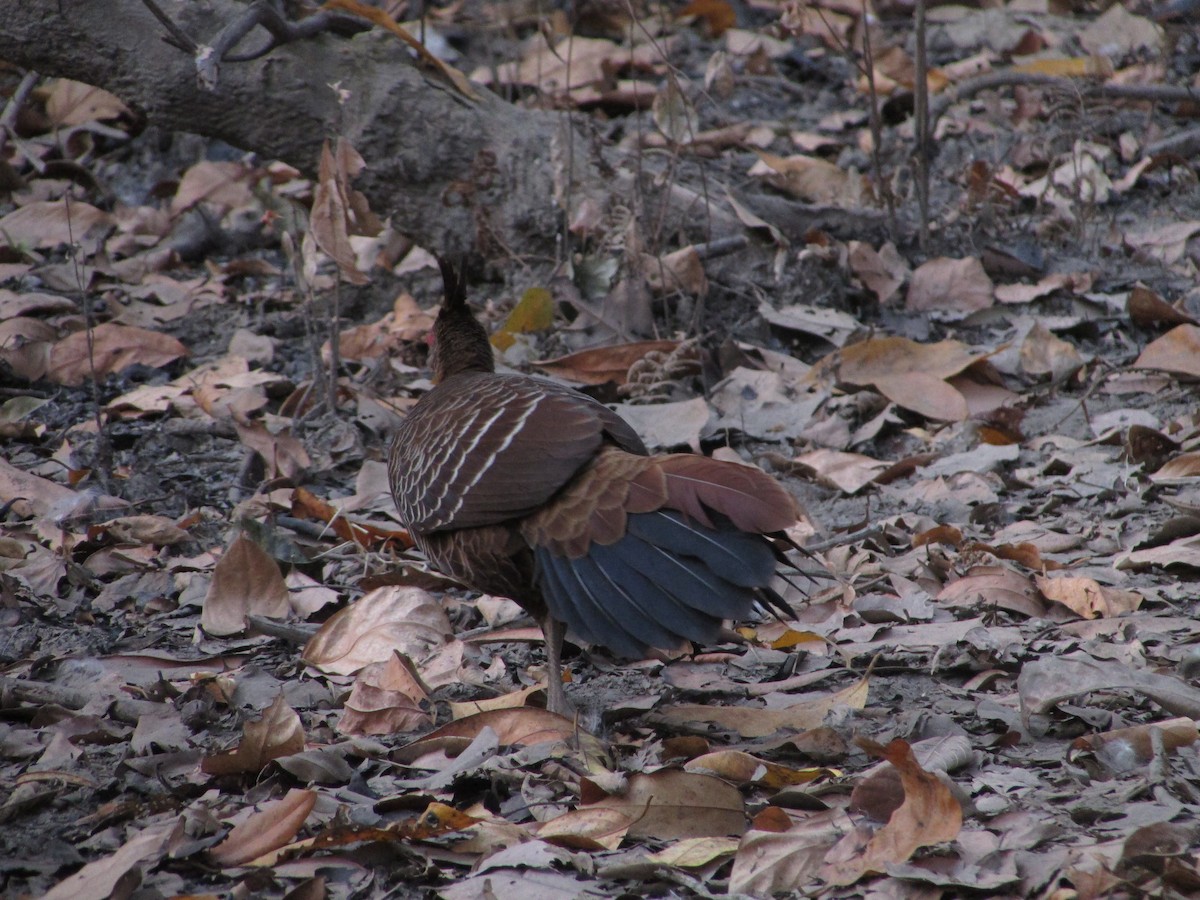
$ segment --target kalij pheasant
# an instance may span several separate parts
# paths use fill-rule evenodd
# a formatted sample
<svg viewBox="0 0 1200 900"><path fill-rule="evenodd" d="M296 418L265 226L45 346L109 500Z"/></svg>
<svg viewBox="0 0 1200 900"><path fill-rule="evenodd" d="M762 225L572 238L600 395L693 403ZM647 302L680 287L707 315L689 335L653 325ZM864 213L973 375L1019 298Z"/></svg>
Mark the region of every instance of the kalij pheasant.
<svg viewBox="0 0 1200 900"><path fill-rule="evenodd" d="M400 518L435 569L476 590L513 599L543 625L548 651L548 708L563 714L569 709L562 684L560 656L564 631L626 657L643 658L649 648L673 649L690 640L704 645L719 639L724 619L745 617L756 603L787 609L771 586L778 556L769 538L797 522L796 501L774 479L757 469L689 454L650 455L633 429L612 410L583 394L540 378L496 373L487 332L469 311L462 274L441 260L446 295L435 325L432 351L435 387L421 398L400 425L389 452L389 480Z"/></svg>

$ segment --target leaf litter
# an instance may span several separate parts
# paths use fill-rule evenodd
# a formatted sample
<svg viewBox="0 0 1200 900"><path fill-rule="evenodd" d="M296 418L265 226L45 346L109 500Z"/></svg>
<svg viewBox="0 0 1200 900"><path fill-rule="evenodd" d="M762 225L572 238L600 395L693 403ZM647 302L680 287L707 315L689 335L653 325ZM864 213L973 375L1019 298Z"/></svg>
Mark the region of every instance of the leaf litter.
<svg viewBox="0 0 1200 900"><path fill-rule="evenodd" d="M806 540L821 565L787 593L796 621L760 624L706 653L623 665L594 650L570 657L577 721L535 708L544 686L536 629L422 571L379 488L386 431L421 389L436 291L422 250L397 250L353 182L365 164L344 138L327 147L312 181L284 165L217 158L190 161L132 206L44 174L43 162L73 147L49 129L133 142L130 112L116 96L76 81L49 81L35 102L48 124L22 135L9 164L27 180L0 208L0 346L6 449L0 467L0 715L0 889L13 896L110 897L137 883L161 896L232 890L273 896L721 894L1095 896L1187 895L1200 883L1196 846L1200 522L1195 201L1159 202L1194 177L1189 161L1151 153L1149 142L1180 124L1163 108L1119 106L1108 138L1036 83L974 103L954 97L982 73L1111 79L1114 85L1160 82L1191 48L1121 4L1070 20L1010 8L933 10L939 58L929 78L938 111L937 235L925 252L909 237L867 237L892 189L871 171L866 75L839 65L864 23L855 3L755 5L752 28L716 0L635 29L623 11L585 37L556 18L475 78L550 103L645 124L624 144L666 159L719 161L739 178L701 195L755 240L721 260L699 242L653 240L582 205L568 216L575 232L624 236L583 246L571 341L555 337L555 283L517 275L482 301L506 360L626 402L621 409L652 446L701 448L772 466L808 505ZM915 77L904 28L871 16L878 92L903 109ZM373 292L332 337L303 346L315 323L311 300L341 280ZM961 144L961 135L1013 135L1005 158ZM905 125L887 125L883 164L900 166ZM826 73L820 88L790 78L797 59ZM91 329L78 302L84 290L104 301ZM805 228L788 223L780 197L805 209ZM698 353L694 325L706 308L710 331ZM674 76L681 65L706 86L707 97ZM333 390L319 381L332 358L342 362ZM853 227L811 225L834 209ZM612 337L649 320L660 333ZM316 413L323 390L341 419ZM197 221L225 236L211 245ZM438 67L468 97L458 72Z"/></svg>

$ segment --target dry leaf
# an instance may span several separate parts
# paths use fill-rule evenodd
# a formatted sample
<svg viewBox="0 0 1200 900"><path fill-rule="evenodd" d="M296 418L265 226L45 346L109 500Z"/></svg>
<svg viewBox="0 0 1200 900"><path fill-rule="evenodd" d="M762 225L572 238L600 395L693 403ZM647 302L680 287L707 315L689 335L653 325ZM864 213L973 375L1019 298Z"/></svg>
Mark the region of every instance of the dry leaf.
<svg viewBox="0 0 1200 900"><path fill-rule="evenodd" d="M1141 368L1164 371L1200 378L1200 327L1190 324L1178 326L1153 342L1144 349L1134 364L1135 368Z"/></svg>
<svg viewBox="0 0 1200 900"><path fill-rule="evenodd" d="M246 617L252 615L283 619L289 610L287 587L277 564L260 546L244 534L239 534L214 567L212 580L204 600L200 623L204 630L213 635L230 635L244 631Z"/></svg>
<svg viewBox="0 0 1200 900"><path fill-rule="evenodd" d="M959 259L939 257L920 266L912 274L906 300L907 309L914 312L937 311L961 317L992 306L994 298L994 287L980 260L974 257Z"/></svg>
<svg viewBox="0 0 1200 900"><path fill-rule="evenodd" d="M244 865L289 843L307 819L317 800L317 791L292 789L281 799L267 804L258 812L231 830L224 840L209 851L209 855L215 863L223 867L231 867Z"/></svg>
<svg viewBox="0 0 1200 900"><path fill-rule="evenodd" d="M51 347L47 375L59 383L70 386L79 385L91 378L94 371L96 377L102 379L109 374L118 373L135 364L151 367L160 367L187 355L188 351L177 339L166 334L142 328L107 323L96 326L91 332L91 354L89 359L89 334L85 331L77 332L59 341Z"/></svg>
<svg viewBox="0 0 1200 900"><path fill-rule="evenodd" d="M419 661L448 639L452 630L443 608L429 592L416 588L385 587L372 591L330 618L307 644L302 654L305 663L331 674L352 674L373 662L387 662L395 651Z"/></svg>
<svg viewBox="0 0 1200 900"><path fill-rule="evenodd" d="M305 742L303 726L298 715L287 703L281 693L258 720L246 722L241 742L235 750L206 757L201 766L203 772L213 775L259 774L272 760L302 752Z"/></svg>

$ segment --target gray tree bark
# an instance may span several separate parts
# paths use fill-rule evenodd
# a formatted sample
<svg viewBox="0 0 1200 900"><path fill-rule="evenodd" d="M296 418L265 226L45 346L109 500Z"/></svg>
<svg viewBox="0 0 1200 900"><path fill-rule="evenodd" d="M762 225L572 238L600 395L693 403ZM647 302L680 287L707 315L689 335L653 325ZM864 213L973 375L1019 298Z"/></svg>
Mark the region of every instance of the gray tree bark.
<svg viewBox="0 0 1200 900"><path fill-rule="evenodd" d="M427 248L444 253L475 252L487 257L553 254L555 237L561 230L563 198L611 192L612 178L595 143L565 114L518 109L480 87L472 100L434 74L419 69L402 43L377 29L348 39L328 34L279 47L258 61L222 64L214 91L199 87L192 55L164 42L165 30L140 0L0 0L0 59L40 73L75 79L108 89L157 126L220 138L234 146L284 161L307 173L315 173L322 141L340 135L348 139L368 163L356 184L381 216L390 215L396 228ZM222 27L246 9L232 0L158 0L160 8L200 44L208 43ZM261 30L242 43L253 48L262 37Z"/></svg>

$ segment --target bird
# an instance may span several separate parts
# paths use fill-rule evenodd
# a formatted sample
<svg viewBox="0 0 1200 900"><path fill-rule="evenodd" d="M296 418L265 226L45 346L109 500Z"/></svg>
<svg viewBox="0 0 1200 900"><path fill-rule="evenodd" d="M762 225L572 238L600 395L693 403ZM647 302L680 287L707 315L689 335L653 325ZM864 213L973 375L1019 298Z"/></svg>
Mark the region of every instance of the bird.
<svg viewBox="0 0 1200 900"><path fill-rule="evenodd" d="M588 395L542 377L497 372L487 331L470 310L463 268L439 257L444 295L429 342L433 387L414 404L395 431L388 453L389 486L401 521L432 568L473 590L512 599L541 625L547 645L547 709L566 716L571 710L563 685L561 655L564 636L638 660L654 651L717 643L726 634L725 619L744 619L757 607L785 614L792 612L772 584L785 555L786 532L801 516L797 501L777 480L758 468L689 453L650 454L635 430L617 413Z"/></svg>

